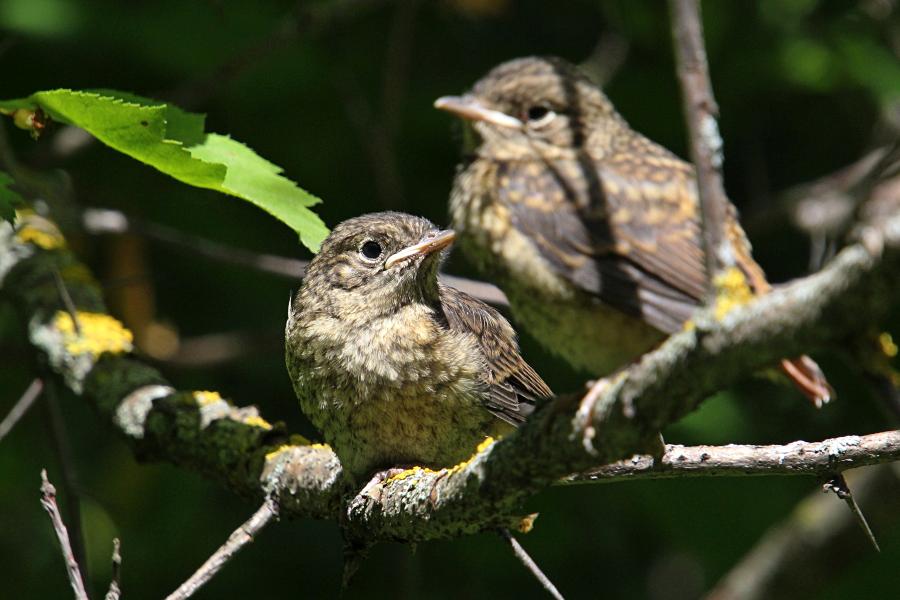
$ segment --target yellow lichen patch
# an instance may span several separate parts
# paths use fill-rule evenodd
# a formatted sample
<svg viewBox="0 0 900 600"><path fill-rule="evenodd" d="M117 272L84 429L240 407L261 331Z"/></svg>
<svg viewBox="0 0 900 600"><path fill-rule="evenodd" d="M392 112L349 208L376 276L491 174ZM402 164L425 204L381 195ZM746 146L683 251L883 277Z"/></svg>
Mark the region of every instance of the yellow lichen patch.
<svg viewBox="0 0 900 600"><path fill-rule="evenodd" d="M58 231L53 231L43 230L30 225L26 225L16 233L16 237L23 243L30 243L38 246L46 250L51 250L63 247L65 244L64 239Z"/></svg>
<svg viewBox="0 0 900 600"><path fill-rule="evenodd" d="M247 425L259 427L265 430L272 430L272 425L267 421L263 418L257 415L253 415L245 418L243 422Z"/></svg>
<svg viewBox="0 0 900 600"><path fill-rule="evenodd" d="M218 391L194 391L193 396L196 402L200 406L206 406L223 400Z"/></svg>
<svg viewBox="0 0 900 600"><path fill-rule="evenodd" d="M403 480L420 473L435 473L437 472L427 467L415 466L390 476L385 482L386 484L393 481Z"/></svg>
<svg viewBox="0 0 900 600"><path fill-rule="evenodd" d="M106 314L78 311L75 316L78 324L77 330L71 315L64 311L57 311L53 323L53 327L62 334L65 348L68 353L73 355L90 354L96 358L103 353L116 353L130 352L133 348L133 334L116 319Z"/></svg>
<svg viewBox="0 0 900 600"><path fill-rule="evenodd" d="M287 444L283 444L279 446L279 447L265 455L265 461L269 462L275 459L278 455L295 447L295 446Z"/></svg>
<svg viewBox="0 0 900 600"><path fill-rule="evenodd" d="M475 452L467 459L449 468L449 472L451 473L460 471L464 469L480 454L489 448L497 441L492 437L488 436L477 446Z"/></svg>
<svg viewBox="0 0 900 600"><path fill-rule="evenodd" d="M464 469L472 460L477 454L476 452L472 457L453 466L447 469L449 473L453 473L458 472Z"/></svg>
<svg viewBox="0 0 900 600"><path fill-rule="evenodd" d="M33 209L25 207L16 210L16 220L20 225L16 233L16 237L20 242L35 245L47 250L57 249L65 246L65 240L57 226L51 221L39 215Z"/></svg>
<svg viewBox="0 0 900 600"><path fill-rule="evenodd" d="M716 290L716 297L714 309L715 319L720 321L729 313L736 308L750 302L753 298L753 293L743 273L736 267L730 267L713 279Z"/></svg>
<svg viewBox="0 0 900 600"><path fill-rule="evenodd" d="M480 453L482 452L495 443L496 440L492 437L488 436L477 446L476 450L476 454Z"/></svg>
<svg viewBox="0 0 900 600"><path fill-rule="evenodd" d="M898 346L893 340L891 334L887 332L882 332L877 339L882 353L886 356L890 358L896 357L898 353Z"/></svg>
<svg viewBox="0 0 900 600"><path fill-rule="evenodd" d="M290 450L301 447L306 447L318 449L326 449L330 450L329 446L325 444L311 444L309 440L303 436L298 434L293 434L289 436L289 443L286 444L282 444L265 455L265 461L269 462L276 458L279 455Z"/></svg>

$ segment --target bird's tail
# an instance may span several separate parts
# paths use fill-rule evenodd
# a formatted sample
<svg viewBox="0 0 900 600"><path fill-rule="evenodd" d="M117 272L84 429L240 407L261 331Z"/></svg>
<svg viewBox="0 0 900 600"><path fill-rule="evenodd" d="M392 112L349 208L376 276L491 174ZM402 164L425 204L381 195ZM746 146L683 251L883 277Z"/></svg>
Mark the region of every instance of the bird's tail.
<svg viewBox="0 0 900 600"><path fill-rule="evenodd" d="M794 384L796 388L819 408L830 401L835 393L818 364L806 354L799 357L781 360L781 369ZM732 246L738 251L737 262L747 279L754 294L759 296L768 293L772 288L760 266L755 262L749 252L749 244L743 232L735 222L735 226L730 232L732 240L737 239L743 243L733 243Z"/></svg>
<svg viewBox="0 0 900 600"><path fill-rule="evenodd" d="M818 364L810 356L803 355L792 359L783 359L781 363L782 370L794 384L798 390L814 403L817 408L821 408L824 404L828 403L835 393Z"/></svg>

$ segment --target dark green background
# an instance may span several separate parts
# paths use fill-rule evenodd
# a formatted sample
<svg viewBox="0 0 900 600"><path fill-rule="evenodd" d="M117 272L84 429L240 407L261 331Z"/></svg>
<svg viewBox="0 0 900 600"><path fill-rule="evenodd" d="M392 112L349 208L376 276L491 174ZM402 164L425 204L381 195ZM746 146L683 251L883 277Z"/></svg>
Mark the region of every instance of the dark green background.
<svg viewBox="0 0 900 600"><path fill-rule="evenodd" d="M627 54L605 89L632 126L684 156L686 141L664 2L465 0L411 3L407 1L360 3L334 26L314 28L272 51L255 56L240 72L186 102L185 108L208 113L207 130L233 135L285 169L287 176L325 200L318 210L329 226L357 214L388 208L414 212L445 224L446 201L459 147L460 129L449 116L430 108L436 96L462 91L501 60L529 54L556 54L580 63L602 40L619 39ZM887 136L884 121L900 97L900 18L877 2L745 1L705 3L706 38L725 145L727 189L744 214L757 257L775 282L804 274L809 244L778 209L778 191L828 173L856 159ZM545 491L527 504L542 515L523 543L565 594L573 598L692 598L710 587L802 498L818 489L818 482L800 477L621 483ZM0 98L20 97L40 89L108 87L164 98L267 39L295 12L292 2L0 0ZM154 242L141 242L130 259L122 239L67 231L75 248L107 285L111 308L132 327L141 327L134 301L187 338L219 332L248 332L255 341L245 354L224 364L193 369L159 360L158 366L178 388L214 389L242 404L256 403L267 418L285 420L292 430L316 436L298 410L283 364L281 336L289 290L298 283L200 258ZM79 398L60 398L77 464L92 584L106 590L111 537L122 537L125 599L158 598L175 589L256 507L191 473L165 465L142 465ZM235 199L189 188L96 144L63 158L54 149L54 133L36 143L5 124L20 159L33 166L69 173L77 205L110 207L237 247L306 258L292 232L259 210ZM818 355L840 398L818 413L789 388L756 379L718 396L666 433L667 441L686 443L776 443L884 430L893 426L856 373L837 355ZM70 593L54 537L38 501L39 469L46 466L57 485L62 482L41 406L37 406L0 445L0 597L66 598ZM543 593L497 536L482 535L449 542L377 547L357 575L347 597L543 597ZM197 598L335 596L341 572L341 540L335 523L301 521L275 524L218 576ZM802 582L810 597L889 597L900 583L900 524L875 521L882 555L860 545L822 579ZM33 377L20 322L0 303L0 413L5 413ZM523 334L527 358L557 391L575 390L587 379L549 357ZM448 272L473 275L460 257L451 258Z"/></svg>

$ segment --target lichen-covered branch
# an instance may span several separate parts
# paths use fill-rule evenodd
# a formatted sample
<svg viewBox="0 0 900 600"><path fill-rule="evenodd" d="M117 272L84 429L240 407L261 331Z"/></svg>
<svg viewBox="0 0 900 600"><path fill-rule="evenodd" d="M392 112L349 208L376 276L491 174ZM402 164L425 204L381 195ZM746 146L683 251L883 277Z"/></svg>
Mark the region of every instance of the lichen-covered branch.
<svg viewBox="0 0 900 600"><path fill-rule="evenodd" d="M591 399L558 398L550 408L537 413L513 435L489 446L464 465L438 472L415 470L402 479L391 479L350 503L348 525L360 527L359 535L416 539L436 532L446 535L477 530L505 515L514 514L524 498L568 475L630 457L658 445L657 431L696 408L710 393L802 349L811 350L854 337L863 327L875 323L900 296L896 278L900 256L900 214L879 224L866 228L863 241L847 247L822 272L777 290L716 321L708 315L697 317L696 327L673 336L657 350L644 356L640 362L608 379Z"/></svg>
<svg viewBox="0 0 900 600"><path fill-rule="evenodd" d="M124 436L139 457L150 460L166 460L204 474L244 496L261 500L271 493L280 506L280 514L287 517L310 516L330 519L337 513L341 491L339 462L328 448L288 434L281 423L271 424L261 417L255 407L236 408L214 392L176 391L156 370L131 356L132 334L107 313L99 288L89 272L67 248L63 237L53 222L29 211L20 215L15 231L6 223L0 224L0 292L17 307L31 344L48 367L62 378L68 388L91 403L102 418ZM57 284L57 272L62 279L75 307L74 316L65 309Z"/></svg>
<svg viewBox="0 0 900 600"><path fill-rule="evenodd" d="M281 516L335 519L345 510L340 519L351 539L371 542L386 539L417 541L455 536L499 527L527 529L532 520L523 514L521 503L535 492L570 476L640 454L664 454L660 466L643 469L657 475L669 468L662 447L653 452L659 430L696 407L705 397L787 354L845 341L867 325L876 323L900 294L896 280L900 258L900 214L864 229L860 241L846 248L820 273L777 290L727 314L723 320L700 315L693 328L671 337L663 346L601 385L589 403L577 396L561 397L539 412L514 435L485 445L471 460L444 470L412 469L372 487L346 504L339 463L329 448L289 435L281 424L267 423L253 407L236 408L213 392L175 391L155 369L130 356L131 334L106 313L98 288L86 268L69 252L60 233L50 221L33 213L22 215L16 229L0 223L0 290L18 309L33 347L71 390L95 406L100 416L124 436L140 458L162 460L202 473L242 495L261 501L270 494ZM834 469L896 459L896 432L831 441L826 455L798 445L783 458L800 472L817 473L834 454ZM770 459L780 451L758 449L761 462L756 470L785 473L785 466ZM61 274L75 306L74 319L63 307L53 272ZM702 462L704 450L668 448ZM638 475L634 474L606 475L605 480L625 480ZM696 473L724 474L710 468Z"/></svg>

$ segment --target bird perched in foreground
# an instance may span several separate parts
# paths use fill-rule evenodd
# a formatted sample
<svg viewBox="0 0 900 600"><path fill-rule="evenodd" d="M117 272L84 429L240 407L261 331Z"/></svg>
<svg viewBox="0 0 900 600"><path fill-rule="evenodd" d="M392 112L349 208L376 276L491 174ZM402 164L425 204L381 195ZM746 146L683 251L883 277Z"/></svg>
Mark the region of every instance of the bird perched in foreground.
<svg viewBox="0 0 900 600"><path fill-rule="evenodd" d="M493 69L465 95L442 97L434 105L469 120L480 143L457 172L450 202L453 225L468 256L497 282L509 297L514 316L542 343L574 365L603 376L657 345L666 335L680 330L705 297L707 280L694 167L630 128L605 95L571 65L560 59L532 57L509 61ZM739 279L757 296L771 289L754 258L733 206L729 204L727 231L734 250ZM832 392L817 364L805 356L781 362L782 368L804 394L818 405L828 401Z"/></svg>
<svg viewBox="0 0 900 600"><path fill-rule="evenodd" d="M438 282L438 268L455 235L452 230L439 230L426 219L387 211L349 219L335 228L309 265L300 289L291 303L286 329L286 364L301 407L339 457L345 472L355 480L386 468L412 464L438 468L453 465L471 456L485 436L503 434L523 422L538 401L551 396L551 390L520 355L514 330L500 313L478 300Z"/></svg>

